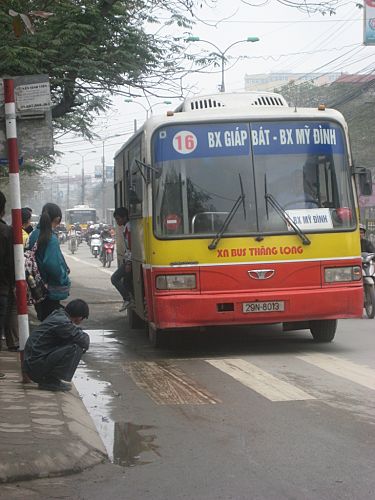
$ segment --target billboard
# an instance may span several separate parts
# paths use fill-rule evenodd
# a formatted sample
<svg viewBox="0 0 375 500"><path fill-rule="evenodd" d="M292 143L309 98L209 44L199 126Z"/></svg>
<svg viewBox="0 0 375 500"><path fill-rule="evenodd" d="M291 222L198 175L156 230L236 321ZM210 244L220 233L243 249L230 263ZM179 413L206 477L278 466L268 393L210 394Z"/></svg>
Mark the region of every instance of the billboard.
<svg viewBox="0 0 375 500"><path fill-rule="evenodd" d="M364 45L375 45L375 0L364 0L364 41Z"/></svg>

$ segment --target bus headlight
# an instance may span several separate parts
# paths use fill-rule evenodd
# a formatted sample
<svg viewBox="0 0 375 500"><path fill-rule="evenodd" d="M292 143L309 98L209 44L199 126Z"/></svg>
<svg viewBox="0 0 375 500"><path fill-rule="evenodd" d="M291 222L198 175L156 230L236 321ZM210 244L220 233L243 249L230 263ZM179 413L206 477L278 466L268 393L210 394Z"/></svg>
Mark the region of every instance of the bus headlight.
<svg viewBox="0 0 375 500"><path fill-rule="evenodd" d="M358 281L362 279L362 272L360 266L351 266L349 267L343 267L325 268L324 275L325 282L328 283L343 282Z"/></svg>
<svg viewBox="0 0 375 500"><path fill-rule="evenodd" d="M156 277L156 288L160 290L171 290L196 289L196 274L179 274L177 275L160 275Z"/></svg>

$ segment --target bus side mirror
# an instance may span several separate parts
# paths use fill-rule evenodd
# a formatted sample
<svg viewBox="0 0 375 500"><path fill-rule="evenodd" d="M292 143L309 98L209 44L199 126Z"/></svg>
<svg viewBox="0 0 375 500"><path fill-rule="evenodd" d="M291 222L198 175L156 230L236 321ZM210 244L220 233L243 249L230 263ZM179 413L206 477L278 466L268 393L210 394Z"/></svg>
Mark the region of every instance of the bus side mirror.
<svg viewBox="0 0 375 500"><path fill-rule="evenodd" d="M372 186L372 177L370 169L362 168L361 169L357 169L358 176L359 178L359 182L360 194L365 196L369 196L371 195L373 191Z"/></svg>

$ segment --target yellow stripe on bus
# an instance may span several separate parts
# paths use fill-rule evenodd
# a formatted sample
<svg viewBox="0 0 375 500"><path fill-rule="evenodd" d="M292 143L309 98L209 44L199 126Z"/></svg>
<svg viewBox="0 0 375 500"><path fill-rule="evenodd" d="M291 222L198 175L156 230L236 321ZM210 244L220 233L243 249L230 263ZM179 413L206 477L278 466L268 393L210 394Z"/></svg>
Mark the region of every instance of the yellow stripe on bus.
<svg viewBox="0 0 375 500"><path fill-rule="evenodd" d="M150 224L145 223L144 234L149 242L148 248L152 247L152 252L148 252L146 247L145 263L153 265L169 265L173 263L223 264L234 263L296 261L349 258L360 255L360 243L358 231L335 233L311 234L307 235L311 241L311 245L304 245L298 235L294 234L270 236L265 236L261 242L256 241L254 237L238 237L222 238L215 250L209 250L208 246L213 238L201 239L188 238L169 240L159 240L154 237Z"/></svg>

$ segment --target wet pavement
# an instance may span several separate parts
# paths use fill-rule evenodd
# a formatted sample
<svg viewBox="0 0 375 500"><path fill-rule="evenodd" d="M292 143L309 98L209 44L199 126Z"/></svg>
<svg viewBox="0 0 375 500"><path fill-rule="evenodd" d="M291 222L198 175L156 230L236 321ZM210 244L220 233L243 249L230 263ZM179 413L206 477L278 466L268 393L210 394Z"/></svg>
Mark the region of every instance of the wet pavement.
<svg viewBox="0 0 375 500"><path fill-rule="evenodd" d="M118 465L129 467L151 463L154 458L154 454L158 454L158 445L154 443L157 435L152 433L153 426L145 425L138 425L131 422L113 420L112 415L114 410L122 396L118 391L114 390L111 383L102 379L101 371L90 369L85 362L81 362L74 379L75 385L94 422L106 449L110 461ZM124 344L117 339L115 333L111 331L97 330L86 330L91 339L91 353L96 353L100 351L100 355L103 361L114 357L118 352L119 346Z"/></svg>

